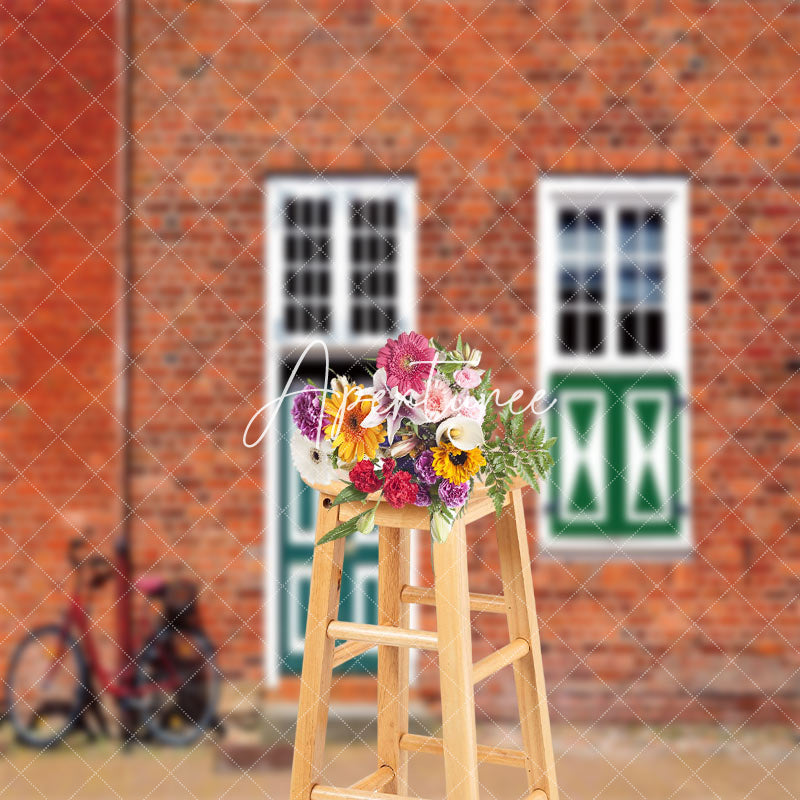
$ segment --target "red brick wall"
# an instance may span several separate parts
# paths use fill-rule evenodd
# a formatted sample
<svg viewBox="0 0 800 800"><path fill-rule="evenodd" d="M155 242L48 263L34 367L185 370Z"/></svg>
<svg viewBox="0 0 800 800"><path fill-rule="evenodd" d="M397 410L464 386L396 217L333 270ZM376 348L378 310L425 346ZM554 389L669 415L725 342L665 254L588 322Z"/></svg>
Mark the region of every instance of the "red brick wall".
<svg viewBox="0 0 800 800"><path fill-rule="evenodd" d="M212 4L163 1L137 5L136 44L141 70L134 87L138 146L134 177L140 213L135 249L141 294L137 299L137 349L141 349L135 424L142 426L135 479L148 525L188 555L220 599L219 632L242 627L224 662L234 669L258 670L261 649L255 617L260 579L259 454L243 451L238 435L260 396L264 340L262 216L264 179L270 172L413 172L419 184L420 320L423 331L449 341L459 332L482 349L507 386L531 383L537 351L535 319L529 310L535 286L534 190L539 173L677 173L691 176L691 237L693 521L698 552L680 564L536 562L535 573L549 681L558 712L570 719L783 718L799 714L796 684L780 685L798 666L797 544L797 369L800 328L793 264L796 260L798 82L784 82L800 30L800 10L777 3L758 4L771 29L746 3L660 3L518 2L326 3ZM489 683L478 702L488 714L513 708L511 681ZM475 558L475 588L496 589L491 573ZM505 636L495 620L483 618L479 630L495 643ZM478 544L482 561L497 566L490 536Z"/></svg>
<svg viewBox="0 0 800 800"><path fill-rule="evenodd" d="M0 115L0 219L0 548L0 669L3 673L10 646L30 627L53 615L61 601L59 589L68 573L64 550L68 539L84 533L105 549L120 520L119 454L121 439L118 371L122 365L118 346L120 188L119 59L116 3L109 0L35 2L20 0L0 7Z"/></svg>
<svg viewBox="0 0 800 800"><path fill-rule="evenodd" d="M136 435L132 479L138 567L185 561L204 585L204 611L230 676L257 679L262 674L262 562L261 453L242 448L241 431L261 399L264 350L263 180L270 172L413 172L418 178L420 328L447 341L459 333L479 347L506 387L529 386L536 367L534 191L540 173L678 173L691 177L691 398L694 555L680 563L537 561L534 567L547 673L558 720L784 719L800 715L796 677L800 641L797 441L800 326L797 298L798 84L791 76L800 29L800 9L780 3L637 3L544 2L372 3L216 3L161 0L135 4L134 162L135 256L133 412ZM473 589L495 591L496 554L491 536L477 539ZM515 704L507 675L487 685L478 699L483 712L505 716ZM49 513L32 488L12 493L19 507L38 508L39 523L17 510L2 526L34 531ZM4 375L39 363L20 355L25 343L13 337L3 350ZM479 632L498 645L505 636L496 619L478 620ZM104 426L94 425L72 446L85 457ZM43 471L49 480L79 480L56 461ZM422 691L434 697L433 670L425 670ZM108 378L112 348L94 366ZM3 444L19 435L4 423ZM44 436L43 427L30 422L30 436ZM478 635L479 656L490 646Z"/></svg>

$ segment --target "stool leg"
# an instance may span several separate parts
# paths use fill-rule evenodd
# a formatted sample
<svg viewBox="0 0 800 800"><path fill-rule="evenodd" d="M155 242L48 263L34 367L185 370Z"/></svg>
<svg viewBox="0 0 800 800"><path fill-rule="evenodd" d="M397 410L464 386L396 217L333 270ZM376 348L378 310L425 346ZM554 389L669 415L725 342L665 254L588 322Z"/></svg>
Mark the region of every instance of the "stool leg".
<svg viewBox="0 0 800 800"><path fill-rule="evenodd" d="M313 785L318 782L323 759L333 664L334 641L327 636L328 624L338 616L338 610L345 540L341 538L315 548L313 560L296 733L296 738L290 786L290 800L309 800ZM326 508L324 502L327 498L321 495L316 526L316 541L338 524L339 507Z"/></svg>
<svg viewBox="0 0 800 800"><path fill-rule="evenodd" d="M408 732L408 702L409 652L408 648L378 645L378 722L377 749L379 764L389 766L396 776L383 791L404 796L407 792L407 753L399 750L399 742L401 735ZM401 602L400 595L403 586L410 582L410 531L398 528L380 527L379 536L378 625L408 628L408 605Z"/></svg>
<svg viewBox="0 0 800 800"><path fill-rule="evenodd" d="M530 653L513 664L524 748L528 757L528 782L531 792L537 789L545 791L548 800L558 800L558 793L543 669L523 504L520 489L512 492L512 502L505 508L497 526L498 549L511 641L518 637L526 639L530 645Z"/></svg>
<svg viewBox="0 0 800 800"><path fill-rule="evenodd" d="M446 542L433 544L433 562L435 577L435 588L443 726L443 743L447 800L479 800L475 708L472 677L473 668L467 563L467 545L464 521L457 521Z"/></svg>

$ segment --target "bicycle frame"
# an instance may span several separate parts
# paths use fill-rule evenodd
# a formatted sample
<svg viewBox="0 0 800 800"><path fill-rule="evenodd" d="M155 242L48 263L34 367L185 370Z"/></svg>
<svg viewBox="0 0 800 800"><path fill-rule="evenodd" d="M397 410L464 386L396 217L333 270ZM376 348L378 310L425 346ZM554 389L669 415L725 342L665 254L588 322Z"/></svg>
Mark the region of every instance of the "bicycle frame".
<svg viewBox="0 0 800 800"><path fill-rule="evenodd" d="M93 678L93 689L97 695L107 692L120 701L141 697L154 692L166 690L171 691L178 689L180 685L180 678L174 671L173 665L167 660L167 664L174 673L172 681L138 686L135 681L136 667L133 654L133 658L125 660L125 666L115 675L103 665L96 643L91 631L91 618L78 592L68 595L68 604L62 625L65 632L74 635L83 651L89 675ZM54 663L58 662L64 653L57 653ZM63 641L68 641L66 634Z"/></svg>

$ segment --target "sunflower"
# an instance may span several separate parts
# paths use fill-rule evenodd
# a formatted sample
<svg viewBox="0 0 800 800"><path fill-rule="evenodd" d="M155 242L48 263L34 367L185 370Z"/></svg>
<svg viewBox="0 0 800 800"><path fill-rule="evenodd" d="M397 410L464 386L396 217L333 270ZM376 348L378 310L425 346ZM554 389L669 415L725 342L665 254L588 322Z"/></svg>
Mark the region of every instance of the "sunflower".
<svg viewBox="0 0 800 800"><path fill-rule="evenodd" d="M468 450L461 450L451 444L443 444L432 448L433 456L433 469L436 475L444 478L452 483L464 483L476 474L487 462L478 447Z"/></svg>
<svg viewBox="0 0 800 800"><path fill-rule="evenodd" d="M340 462L349 463L366 457L373 460L378 446L385 438L385 429L383 424L374 427L366 428L361 426L362 421L366 418L373 406L373 397L359 394L359 390L363 390L363 386L348 386L344 392L336 392L328 397L325 404L325 413L331 420L325 427L325 435L331 442L334 449L338 448L337 454Z"/></svg>

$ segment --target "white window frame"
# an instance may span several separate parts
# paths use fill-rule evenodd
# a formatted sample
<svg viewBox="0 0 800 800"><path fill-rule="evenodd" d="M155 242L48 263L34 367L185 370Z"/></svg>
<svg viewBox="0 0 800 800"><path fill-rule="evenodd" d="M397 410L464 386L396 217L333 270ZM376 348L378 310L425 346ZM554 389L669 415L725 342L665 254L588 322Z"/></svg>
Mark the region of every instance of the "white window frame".
<svg viewBox="0 0 800 800"><path fill-rule="evenodd" d="M307 343L310 338L324 339L329 345L368 350L385 342L386 334L363 333L355 335L350 329L351 290L349 219L351 201L363 199L395 199L397 203L397 224L398 240L396 269L397 273L396 328L401 331L411 329L416 293L415 238L417 225L414 178L404 176L328 177L322 175L306 177L276 176L268 179L265 227L267 234L267 264L278 265L283 263L283 233L285 222L284 209L287 201L294 198L311 199L328 199L331 204L331 241L330 246L332 326L329 332L287 332L284 327L284 272L277 268L269 268L268 321L268 335L271 342L295 346Z"/></svg>
<svg viewBox="0 0 800 800"><path fill-rule="evenodd" d="M676 373L682 393L688 392L689 370L688 334L689 330L689 180L682 177L649 176L633 177L572 175L540 178L537 189L538 271L539 386L547 389L553 374L561 372L591 374L670 371ZM604 333L606 346L601 354L561 353L558 340L558 315L561 305L558 292L558 211L564 204L583 209L600 208L604 211L605 232L605 324ZM663 300L665 350L660 354L641 353L625 354L620 352L621 331L618 322L619 259L617 226L608 222L616 219L619 208L626 205L656 206L664 210L665 242ZM561 557L573 554L578 557L638 554L673 557L690 551L692 546L690 514L685 514L679 535L629 537L617 540L611 530L608 537L592 536L553 537L548 516L551 486L545 481L545 491L539 506L542 553ZM690 421L687 413L682 423L680 480L684 504L690 509Z"/></svg>
<svg viewBox="0 0 800 800"><path fill-rule="evenodd" d="M349 227L346 214L351 199L396 199L398 203L397 312L396 331L414 330L417 322L417 240L416 181L414 177L392 175L334 176L320 175L274 175L265 180L266 201L264 206L265 256L264 304L266 319L263 371L265 376L263 404L280 396L283 386L280 379L282 359L293 353L296 357L312 339L325 341L333 359L343 355L372 357L390 334L353 334L349 329L350 312ZM287 200L294 197L315 198L329 197L332 201L331 265L333 325L327 334L318 331L287 333L284 328L284 285L283 252L284 207ZM280 669L280 627L288 622L279 618L281 588L278 569L273 569L281 557L279 527L276 523L278 498L278 427L275 423L265 438L263 484L265 488L264 512L265 568L264 583L264 684L270 688L278 687L283 676ZM411 581L416 578L418 558L416 536L411 534ZM411 682L417 679L418 655L412 649L410 659ZM412 605L410 623L413 628L419 611ZM320 347L309 350L309 357L318 358L322 355Z"/></svg>

